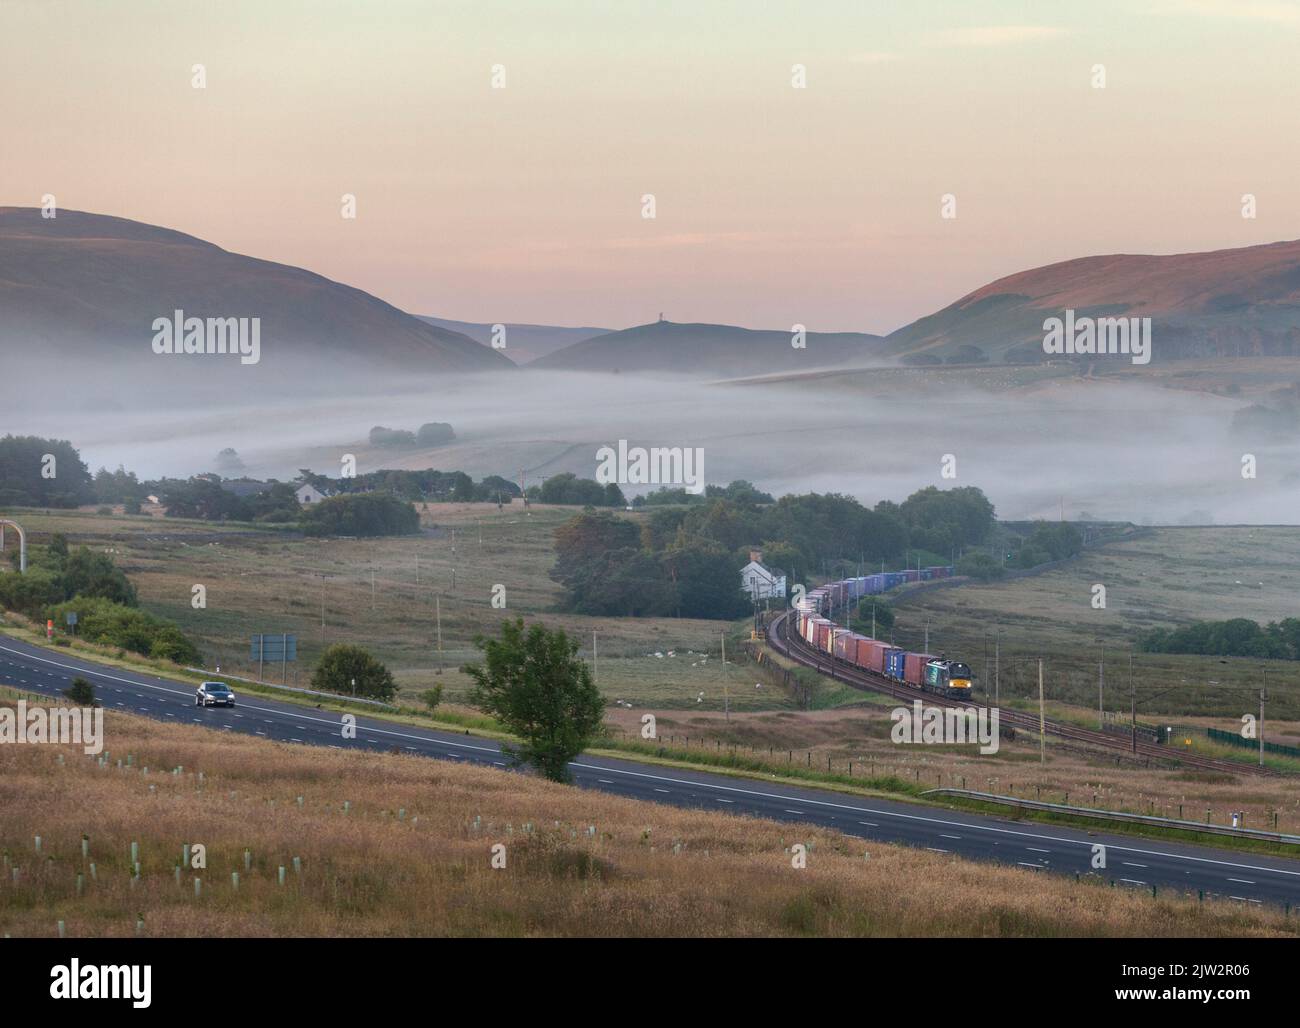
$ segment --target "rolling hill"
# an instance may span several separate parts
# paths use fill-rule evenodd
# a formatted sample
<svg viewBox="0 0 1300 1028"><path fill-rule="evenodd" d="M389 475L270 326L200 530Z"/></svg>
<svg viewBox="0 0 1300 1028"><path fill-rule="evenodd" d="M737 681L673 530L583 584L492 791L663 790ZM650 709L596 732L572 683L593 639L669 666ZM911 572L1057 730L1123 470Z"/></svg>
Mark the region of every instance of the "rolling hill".
<svg viewBox="0 0 1300 1028"><path fill-rule="evenodd" d="M7 353L45 354L150 374L166 363L177 380L260 370L277 379L335 368L412 373L470 372L512 367L509 359L459 333L428 324L367 293L298 268L236 254L183 233L120 218L68 210L45 220L37 208L0 208L0 347ZM256 369L239 367L239 360L213 354L181 360L152 352L153 319L172 316L176 310L201 318L261 318L261 360ZM247 384L260 376L244 374Z"/></svg>
<svg viewBox="0 0 1300 1028"><path fill-rule="evenodd" d="M1071 307L1079 317L1152 317L1153 359L1300 355L1300 240L1234 249L1174 255L1107 255L1070 260L1003 277L887 336L884 353L908 362L1042 360L1043 320Z"/></svg>
<svg viewBox="0 0 1300 1028"><path fill-rule="evenodd" d="M787 330L751 330L727 325L687 324L661 321L586 339L539 358L529 366L540 369L698 377L731 377L864 363L877 355L881 337L858 333L807 333L805 348L792 347L792 333Z"/></svg>
<svg viewBox="0 0 1300 1028"><path fill-rule="evenodd" d="M581 327L566 327L526 324L505 323L506 333L506 345L503 352L517 364L524 364L575 343L614 331L607 328ZM486 323L473 323L420 315L421 320L444 329L463 334L486 346L491 346L494 325Z"/></svg>

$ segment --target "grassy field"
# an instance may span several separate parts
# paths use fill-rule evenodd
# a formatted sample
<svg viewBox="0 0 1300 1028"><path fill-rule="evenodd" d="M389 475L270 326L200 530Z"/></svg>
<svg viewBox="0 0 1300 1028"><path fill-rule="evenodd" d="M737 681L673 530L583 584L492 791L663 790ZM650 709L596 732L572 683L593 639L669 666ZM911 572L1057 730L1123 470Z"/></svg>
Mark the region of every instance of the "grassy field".
<svg viewBox="0 0 1300 1028"><path fill-rule="evenodd" d="M0 843L6 867L0 881L0 932L12 937L54 936L61 920L68 936L430 936L898 936L1196 936L1297 935L1300 920L1263 909L1142 894L853 839L820 829L662 807L547 783L530 777L406 756L322 750L107 713L109 754L104 767L75 747L0 746ZM204 845L207 868L179 870L183 845ZM807 868L794 869L789 851L794 842L808 846ZM131 844L139 845L140 877L132 882ZM490 866L496 845L504 846L505 867Z"/></svg>
<svg viewBox="0 0 1300 1028"><path fill-rule="evenodd" d="M494 634L503 619L520 616L565 629L582 643L584 656L591 657L595 632L598 684L609 699L639 706L762 709L793 705L789 697L773 687L755 691L753 670L733 665L746 632L727 622L667 618L647 619L596 618L554 613L560 590L551 579L554 528L575 514L574 508L517 505L500 510L489 504L430 504L422 513L423 535L405 538L313 540L287 533L160 518L105 516L84 512L23 513L21 519L36 543L55 532L113 555L137 586L143 608L176 621L198 643L209 662L228 674L257 677L259 668L249 660L249 639L257 633L298 635L299 667L288 667L288 684L303 684L323 646L340 641L364 644L389 665L407 696L441 682L448 700L463 698L471 683L457 668L479 656L472 643L476 633ZM208 605L199 611L191 606L192 587L205 585ZM722 631L732 632L727 669L721 663ZM505 587L505 610L491 607L495 585ZM281 681L283 668L269 665L263 671L267 681ZM439 619L443 651L437 650Z"/></svg>
<svg viewBox="0 0 1300 1028"><path fill-rule="evenodd" d="M988 585L968 585L922 593L898 602L895 638L903 645L920 647L928 618L931 652L963 655L991 695L995 638L1000 638L999 692L1004 703L1037 703L1037 659L1044 658L1046 695L1090 710L1094 725L1098 706L1098 662L1105 661L1105 710L1130 714L1129 653L1141 633L1156 627L1240 617L1266 622L1296 615L1295 584L1300 580L1300 531L1287 527L1152 528L1136 537L1087 551L1077 560L1042 574ZM1139 720L1181 722L1196 715L1219 718L1218 727L1239 728L1242 714L1258 712L1260 687L1267 682L1266 718L1300 721L1300 666L1297 662L1137 653L1133 677ZM1106 586L1106 609L1091 607L1093 584ZM1295 736L1275 740L1296 745Z"/></svg>

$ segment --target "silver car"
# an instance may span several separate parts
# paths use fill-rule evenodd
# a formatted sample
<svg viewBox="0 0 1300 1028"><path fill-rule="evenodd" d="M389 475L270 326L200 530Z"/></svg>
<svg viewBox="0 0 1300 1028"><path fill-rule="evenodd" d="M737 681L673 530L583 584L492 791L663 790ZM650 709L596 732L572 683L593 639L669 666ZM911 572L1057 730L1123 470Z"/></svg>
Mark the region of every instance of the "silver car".
<svg viewBox="0 0 1300 1028"><path fill-rule="evenodd" d="M217 682L204 682L197 688L195 696L195 705L204 707L221 705L234 707L235 703L235 694L225 683Z"/></svg>

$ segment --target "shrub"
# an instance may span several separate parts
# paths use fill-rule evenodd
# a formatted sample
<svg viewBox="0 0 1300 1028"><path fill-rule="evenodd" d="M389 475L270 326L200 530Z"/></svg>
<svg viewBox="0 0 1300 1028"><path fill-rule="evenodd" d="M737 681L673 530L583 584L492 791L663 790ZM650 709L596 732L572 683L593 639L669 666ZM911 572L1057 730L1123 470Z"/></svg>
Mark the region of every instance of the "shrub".
<svg viewBox="0 0 1300 1028"><path fill-rule="evenodd" d="M312 686L318 690L378 699L388 701L395 695L397 690L392 674L383 663L362 647L349 644L333 644L323 653L311 677Z"/></svg>
<svg viewBox="0 0 1300 1028"><path fill-rule="evenodd" d="M93 685L86 679L79 676L74 678L70 686L63 694L74 703L79 706L97 706Z"/></svg>

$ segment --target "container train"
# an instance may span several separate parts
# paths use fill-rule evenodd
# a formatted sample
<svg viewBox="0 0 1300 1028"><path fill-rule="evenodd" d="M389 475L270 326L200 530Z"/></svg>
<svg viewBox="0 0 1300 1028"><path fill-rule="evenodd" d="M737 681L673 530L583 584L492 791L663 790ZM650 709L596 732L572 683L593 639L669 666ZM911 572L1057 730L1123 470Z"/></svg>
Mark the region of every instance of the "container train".
<svg viewBox="0 0 1300 1028"><path fill-rule="evenodd" d="M838 616L847 623L849 606L864 596L880 594L907 582L952 577L952 566L936 566L927 568L877 574L841 580L811 590L795 603L795 624L799 635L809 646L856 667L876 673L926 692L957 700L970 699L974 679L967 664L929 654L913 653L878 640L865 637L837 624L831 619Z"/></svg>

